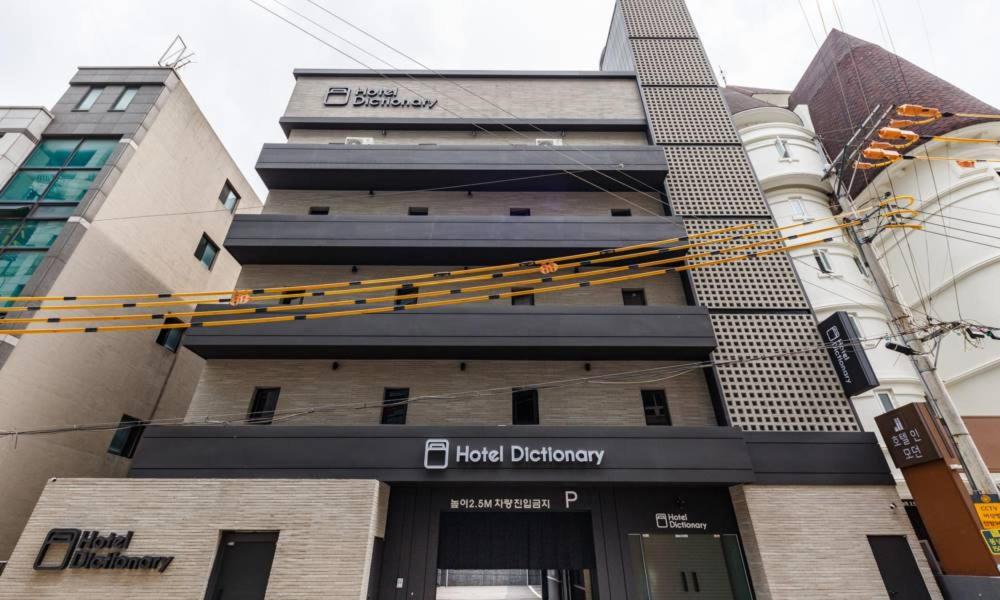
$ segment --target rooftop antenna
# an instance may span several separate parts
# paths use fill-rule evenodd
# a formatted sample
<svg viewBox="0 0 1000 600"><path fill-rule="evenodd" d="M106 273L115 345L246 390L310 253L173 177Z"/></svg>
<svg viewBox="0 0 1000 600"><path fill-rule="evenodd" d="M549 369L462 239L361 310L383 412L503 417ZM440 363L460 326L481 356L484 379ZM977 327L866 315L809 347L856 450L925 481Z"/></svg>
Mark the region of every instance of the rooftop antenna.
<svg viewBox="0 0 1000 600"><path fill-rule="evenodd" d="M723 87L729 86L728 85L726 75L724 70L720 65L719 69L720 79L721 77L723 83Z"/></svg>
<svg viewBox="0 0 1000 600"><path fill-rule="evenodd" d="M191 58L196 54L189 50L181 35L176 35L157 62L159 66L172 68L176 70L181 68L192 62Z"/></svg>

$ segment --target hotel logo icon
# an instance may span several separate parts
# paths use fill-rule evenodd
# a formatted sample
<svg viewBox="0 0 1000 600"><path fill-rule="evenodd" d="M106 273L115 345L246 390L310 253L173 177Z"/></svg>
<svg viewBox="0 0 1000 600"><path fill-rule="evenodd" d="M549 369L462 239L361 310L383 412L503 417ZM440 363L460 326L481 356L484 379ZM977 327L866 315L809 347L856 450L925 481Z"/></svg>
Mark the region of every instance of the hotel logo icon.
<svg viewBox="0 0 1000 600"><path fill-rule="evenodd" d="M69 529L57 528L49 531L45 538L36 558L34 565L34 570L62 570L67 568L81 536L81 529Z"/></svg>
<svg viewBox="0 0 1000 600"><path fill-rule="evenodd" d="M348 87L330 87L328 91L324 104L327 106L346 106L349 102L351 89Z"/></svg>
<svg viewBox="0 0 1000 600"><path fill-rule="evenodd" d="M450 444L448 439L429 439L425 442L424 465L425 469L432 470L442 470L447 468L449 464L449 454Z"/></svg>

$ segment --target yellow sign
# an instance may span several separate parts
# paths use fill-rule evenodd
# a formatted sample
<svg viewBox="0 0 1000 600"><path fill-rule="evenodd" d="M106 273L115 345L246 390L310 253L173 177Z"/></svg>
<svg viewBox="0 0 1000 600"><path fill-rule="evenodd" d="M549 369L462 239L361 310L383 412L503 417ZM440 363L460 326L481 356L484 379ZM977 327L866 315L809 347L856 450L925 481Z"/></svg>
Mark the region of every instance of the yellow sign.
<svg viewBox="0 0 1000 600"><path fill-rule="evenodd" d="M974 503L975 508L983 528L986 529L1000 529L1000 502L989 502L987 503Z"/></svg>
<svg viewBox="0 0 1000 600"><path fill-rule="evenodd" d="M981 533L988 547L993 555L1000 555L1000 529L984 529Z"/></svg>

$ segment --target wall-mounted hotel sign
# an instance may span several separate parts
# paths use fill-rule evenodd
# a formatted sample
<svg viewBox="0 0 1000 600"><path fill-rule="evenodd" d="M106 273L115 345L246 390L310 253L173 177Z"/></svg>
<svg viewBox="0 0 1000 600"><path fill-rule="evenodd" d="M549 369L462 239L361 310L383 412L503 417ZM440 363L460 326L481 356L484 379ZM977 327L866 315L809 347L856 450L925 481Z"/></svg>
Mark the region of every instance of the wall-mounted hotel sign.
<svg viewBox="0 0 1000 600"><path fill-rule="evenodd" d="M868 359L864 348L859 341L860 336L846 312L838 311L819 324L820 332L846 395L851 397L877 387L879 382Z"/></svg>
<svg viewBox="0 0 1000 600"><path fill-rule="evenodd" d="M439 100L416 96L400 97L398 88L361 87L354 88L343 86L329 87L324 103L327 106L375 107L390 108L404 107L433 109Z"/></svg>
<svg viewBox="0 0 1000 600"><path fill-rule="evenodd" d="M916 404L911 403L876 417L876 423L887 445L891 457L896 467L903 468L942 459L943 457L932 436L933 423L928 422L925 418L923 412L919 411Z"/></svg>
<svg viewBox="0 0 1000 600"><path fill-rule="evenodd" d="M528 467L532 466L563 467L597 467L602 464L605 454L605 449L575 448L566 448L547 445L493 444L481 445L455 444L453 449L449 439L429 439L425 441L424 456L424 468L430 470L445 470L451 465L476 465L504 467Z"/></svg>
<svg viewBox="0 0 1000 600"><path fill-rule="evenodd" d="M134 537L134 532L130 531L124 534L110 533L103 535L97 530L84 530L68 528L56 528L48 532L36 557L33 569L40 571L59 571L69 569L153 571L163 573L174 560L174 556L154 555L131 555L126 553Z"/></svg>

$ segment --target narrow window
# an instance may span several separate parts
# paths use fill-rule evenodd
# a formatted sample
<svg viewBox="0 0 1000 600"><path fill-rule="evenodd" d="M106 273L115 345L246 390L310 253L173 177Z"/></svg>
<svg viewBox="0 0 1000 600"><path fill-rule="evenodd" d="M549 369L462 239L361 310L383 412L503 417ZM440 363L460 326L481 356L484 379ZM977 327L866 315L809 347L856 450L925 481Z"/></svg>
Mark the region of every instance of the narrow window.
<svg viewBox="0 0 1000 600"><path fill-rule="evenodd" d="M798 220L807 220L808 216L804 201L800 198L790 198L788 202L792 211L793 219Z"/></svg>
<svg viewBox="0 0 1000 600"><path fill-rule="evenodd" d="M832 265L829 258L828 251L824 249L819 249L817 250L813 250L813 256L821 272L825 274L830 274L834 272Z"/></svg>
<svg viewBox="0 0 1000 600"><path fill-rule="evenodd" d="M854 327L858 335L859 340L864 338L863 332L858 315L857 313L848 313L848 318L851 323Z"/></svg>
<svg viewBox="0 0 1000 600"><path fill-rule="evenodd" d="M521 295L511 297L511 304L515 306L533 306L535 303L535 294L523 294ZM533 289L529 287L512 287L511 292L520 292L529 291Z"/></svg>
<svg viewBox="0 0 1000 600"><path fill-rule="evenodd" d="M858 270L861 275L866 277L868 276L868 272L863 261L860 257L856 255L851 255Z"/></svg>
<svg viewBox="0 0 1000 600"><path fill-rule="evenodd" d="M156 339L156 343L162 346L169 351L174 352L178 350L184 332L184 328L173 328L169 329L161 329ZM164 321L165 324L176 324L184 322L179 319L171 317Z"/></svg>
<svg viewBox="0 0 1000 600"><path fill-rule="evenodd" d="M632 216L632 211L628 208L613 208L609 210L612 217L627 217Z"/></svg>
<svg viewBox="0 0 1000 600"><path fill-rule="evenodd" d="M646 425L659 425L668 426L672 424L668 409L666 395L664 390L656 389L658 390L642 390L641 394Z"/></svg>
<svg viewBox="0 0 1000 600"><path fill-rule="evenodd" d="M231 184L227 180L219 196L220 202L227 211L234 212L238 204L240 197L235 191Z"/></svg>
<svg viewBox="0 0 1000 600"><path fill-rule="evenodd" d="M103 91L104 87L91 87L78 104L74 110L81 111L89 111L96 102Z"/></svg>
<svg viewBox="0 0 1000 600"><path fill-rule="evenodd" d="M790 148L786 140L779 137L775 139L775 146L777 150L779 155L779 159L786 160L791 158Z"/></svg>
<svg viewBox="0 0 1000 600"><path fill-rule="evenodd" d="M247 414L247 423L252 424L271 424L273 419L280 392L280 388L255 388Z"/></svg>
<svg viewBox="0 0 1000 600"><path fill-rule="evenodd" d="M265 598L279 534L277 531L265 532L222 531L220 537L205 597L214 600L223 600L231 598L252 599L261 599Z"/></svg>
<svg viewBox="0 0 1000 600"><path fill-rule="evenodd" d="M395 299L395 306L402 306L417 304L418 299L412 296L419 293L419 288L413 287L404 287L396 290L397 301Z"/></svg>
<svg viewBox="0 0 1000 600"><path fill-rule="evenodd" d="M330 211L329 207L314 206L309 208L309 215L329 215Z"/></svg>
<svg viewBox="0 0 1000 600"><path fill-rule="evenodd" d="M139 89L138 87L126 87L119 96L111 110L114 111L125 111L136 95Z"/></svg>
<svg viewBox="0 0 1000 600"><path fill-rule="evenodd" d="M284 297L279 299L279 305L301 305L304 301L304 296L293 296L296 294L304 294L306 290L290 290L281 292L282 295L291 296L293 297Z"/></svg>
<svg viewBox="0 0 1000 600"><path fill-rule="evenodd" d="M512 423L515 425L537 425L539 422L538 393L537 389L514 389L512 392Z"/></svg>
<svg viewBox="0 0 1000 600"><path fill-rule="evenodd" d="M888 412L895 409L895 404L892 392L887 390L875 392L876 397L880 403L884 412Z"/></svg>
<svg viewBox="0 0 1000 600"><path fill-rule="evenodd" d="M509 212L510 216L530 216L531 212L530 208L510 208Z"/></svg>
<svg viewBox="0 0 1000 600"><path fill-rule="evenodd" d="M205 234L203 234L194 254L197 259L210 271L213 267L219 251L219 247Z"/></svg>
<svg viewBox="0 0 1000 600"><path fill-rule="evenodd" d="M644 289L623 289L622 294L624 305L629 306L645 306L647 303Z"/></svg>
<svg viewBox="0 0 1000 600"><path fill-rule="evenodd" d="M123 414L118 427L113 436L107 453L132 459L145 428L145 423L141 420L126 414Z"/></svg>
<svg viewBox="0 0 1000 600"><path fill-rule="evenodd" d="M427 216L429 213L429 207L408 207L408 216Z"/></svg>
<svg viewBox="0 0 1000 600"><path fill-rule="evenodd" d="M381 419L381 424L405 424L409 397L409 388L384 388L383 405Z"/></svg>

